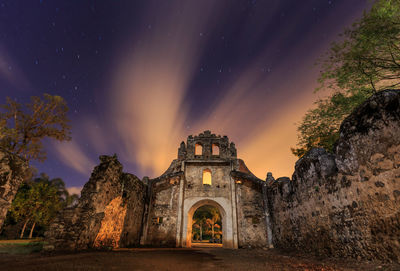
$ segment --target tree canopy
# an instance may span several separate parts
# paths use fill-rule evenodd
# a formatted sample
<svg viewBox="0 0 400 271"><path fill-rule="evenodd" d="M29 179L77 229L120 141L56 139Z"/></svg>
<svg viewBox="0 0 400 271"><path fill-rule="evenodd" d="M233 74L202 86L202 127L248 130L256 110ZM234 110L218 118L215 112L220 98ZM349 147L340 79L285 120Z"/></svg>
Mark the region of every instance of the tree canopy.
<svg viewBox="0 0 400 271"><path fill-rule="evenodd" d="M23 237L25 229L30 221L32 224L30 236L31 238L35 226L39 225L43 227L47 226L60 210L75 203L79 195L70 195L66 189L63 180L59 178L51 179L45 174L43 172L41 175L28 182L24 183L19 189L13 202L12 203L10 215L14 218L15 221L24 221L24 225L21 231L21 238Z"/></svg>
<svg viewBox="0 0 400 271"><path fill-rule="evenodd" d="M297 147L291 149L294 155L301 157L313 147L322 147L332 152L334 142L338 139L340 124L356 107L374 93L381 90L398 88L400 84L400 0L379 0L374 2L371 9L363 14L362 18L357 21L349 28L345 29L341 36L341 40L333 43L329 51L318 61L321 68L320 75L318 79L319 85L316 91L323 90L331 91L329 97L318 99L315 103L315 108L311 109L306 113L298 127L298 142Z"/></svg>
<svg viewBox="0 0 400 271"><path fill-rule="evenodd" d="M5 105L1 105L0 118L0 147L10 152L18 155L24 158L28 161L34 159L41 161L45 161L46 155L41 141L46 137L53 138L60 141L70 140L70 130L69 121L67 117L68 108L65 101L62 97L44 94L42 99L39 97L32 97L30 102L24 106L20 103L8 97Z"/></svg>

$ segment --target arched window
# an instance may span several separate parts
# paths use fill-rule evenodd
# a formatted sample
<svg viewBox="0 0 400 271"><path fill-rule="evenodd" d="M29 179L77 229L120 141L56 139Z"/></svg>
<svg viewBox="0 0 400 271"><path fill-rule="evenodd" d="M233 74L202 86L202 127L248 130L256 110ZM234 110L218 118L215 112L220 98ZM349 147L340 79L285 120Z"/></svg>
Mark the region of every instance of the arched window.
<svg viewBox="0 0 400 271"><path fill-rule="evenodd" d="M210 185L212 184L212 180L211 171L210 169L204 169L203 172L203 185Z"/></svg>
<svg viewBox="0 0 400 271"><path fill-rule="evenodd" d="M212 155L219 155L220 153L219 146L216 144L212 144Z"/></svg>
<svg viewBox="0 0 400 271"><path fill-rule="evenodd" d="M195 144L195 155L202 155L203 153L203 148L201 144Z"/></svg>

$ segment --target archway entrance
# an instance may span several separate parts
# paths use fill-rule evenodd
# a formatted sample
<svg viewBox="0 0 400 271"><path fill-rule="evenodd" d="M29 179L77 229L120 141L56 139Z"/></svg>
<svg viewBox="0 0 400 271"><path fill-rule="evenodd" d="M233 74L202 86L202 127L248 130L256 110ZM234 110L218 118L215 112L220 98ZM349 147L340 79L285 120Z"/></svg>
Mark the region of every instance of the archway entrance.
<svg viewBox="0 0 400 271"><path fill-rule="evenodd" d="M222 247L222 218L218 208L211 205L203 205L196 210L193 215L192 220L192 238L191 236L192 247Z"/></svg>
<svg viewBox="0 0 400 271"><path fill-rule="evenodd" d="M220 234L222 246L225 248L237 248L237 244L234 240L234 234L232 220L232 213L229 204L225 199L221 198L209 199L193 198L185 201L184 206L184 220L182 247L192 247L193 232L193 223L194 225L193 218L195 213L200 207L205 206L209 206L217 209L220 217L221 230L222 234Z"/></svg>

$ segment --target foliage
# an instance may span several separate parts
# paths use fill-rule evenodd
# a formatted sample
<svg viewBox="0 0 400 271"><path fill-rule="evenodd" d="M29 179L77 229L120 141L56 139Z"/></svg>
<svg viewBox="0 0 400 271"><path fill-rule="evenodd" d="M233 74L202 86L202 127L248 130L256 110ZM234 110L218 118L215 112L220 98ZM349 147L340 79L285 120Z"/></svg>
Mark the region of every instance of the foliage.
<svg viewBox="0 0 400 271"><path fill-rule="evenodd" d="M341 122L360 104L376 91L398 87L400 83L400 0L377 0L369 12L365 12L362 18L354 23L351 28L345 29L342 41L333 43L327 54L319 63L322 69L318 80L319 84L317 91L323 89L329 89L334 92L329 96L315 101L315 107L307 112L298 127L298 141L297 148L291 148L293 155L301 157L313 147L322 147L329 151L332 151L334 143L339 137L339 130Z"/></svg>
<svg viewBox="0 0 400 271"><path fill-rule="evenodd" d="M25 221L24 226L21 232L21 238L28 222L33 222L31 233L36 225L44 227L48 226L52 220L61 209L69 205L78 195L70 195L66 189L63 180L59 178L51 179L45 174L43 172L40 176L29 182L24 183L19 189L11 207L10 213L15 221Z"/></svg>
<svg viewBox="0 0 400 271"><path fill-rule="evenodd" d="M400 84L400 0L380 0L376 1L369 12L365 12L362 18L354 23L352 27L344 31L342 41L333 43L327 57L323 58L321 62L322 68L319 80L320 85L319 89L328 87L329 88L344 90L353 93L362 92L371 93L371 89L373 91L394 88Z"/></svg>
<svg viewBox="0 0 400 271"><path fill-rule="evenodd" d="M197 209L193 216L193 224L192 231L193 237L199 237L200 240L212 238L217 234L220 235L223 233L220 231L221 227L221 217L217 208L212 206L206 205Z"/></svg>
<svg viewBox="0 0 400 271"><path fill-rule="evenodd" d="M331 152L333 151L333 145L339 137L339 130L341 122L353 111L355 107L362 103L368 96L365 92L361 92L350 95L346 95L337 91L331 97L319 100L315 102L316 108L309 110L304 117L297 129L299 134L298 139L297 148L292 148L292 153L300 158L313 147L321 147Z"/></svg>
<svg viewBox="0 0 400 271"><path fill-rule="evenodd" d="M5 105L1 106L2 110L0 113L0 147L5 149L24 158L28 161L34 159L41 161L45 160L46 156L41 140L46 137L53 138L60 141L70 140L70 127L68 124L67 112L68 108L64 99L59 96L53 96L45 93L42 100L40 97L32 97L30 102L24 107L18 102L7 97L7 101Z"/></svg>

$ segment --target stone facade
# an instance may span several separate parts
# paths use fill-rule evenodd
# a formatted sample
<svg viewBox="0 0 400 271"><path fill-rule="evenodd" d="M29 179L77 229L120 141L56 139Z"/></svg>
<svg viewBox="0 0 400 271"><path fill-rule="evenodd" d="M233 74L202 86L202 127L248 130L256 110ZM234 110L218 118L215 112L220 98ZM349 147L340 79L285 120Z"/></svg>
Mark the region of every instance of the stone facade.
<svg viewBox="0 0 400 271"><path fill-rule="evenodd" d="M235 145L225 136L217 136L209 131L205 131L197 136L189 136L186 143L182 142L178 151L178 159L174 160L167 171L158 178L147 180L150 193L149 205L145 215L145 225L142 240L142 245L191 247L192 218L195 211L201 206L208 205L217 207L222 217L223 246L227 248L250 247L269 247L266 228L267 228L263 202L262 180L258 179L248 170L243 161L237 158ZM208 171L211 175L211 184L203 183L203 173ZM196 153L196 145L202 151Z"/></svg>
<svg viewBox="0 0 400 271"><path fill-rule="evenodd" d="M11 206L13 200L20 186L24 180L24 177L29 173L29 169L28 165L25 160L16 155L15 155L4 150L0 149L0 230L2 227L7 213Z"/></svg>
<svg viewBox="0 0 400 271"><path fill-rule="evenodd" d="M329 154L323 149L313 149L296 163L292 181L287 178L272 181L268 189L269 208L272 215L273 242L276 247L313 252L319 255L383 260L400 262L400 105L400 90L379 92L355 110L341 125L340 136L333 154Z"/></svg>

